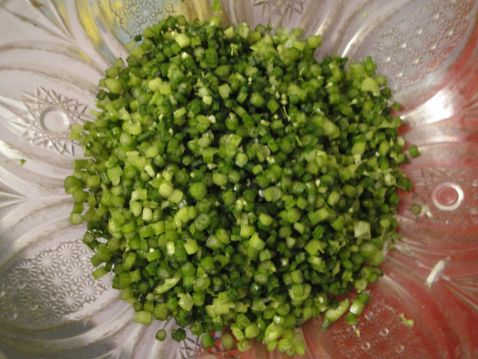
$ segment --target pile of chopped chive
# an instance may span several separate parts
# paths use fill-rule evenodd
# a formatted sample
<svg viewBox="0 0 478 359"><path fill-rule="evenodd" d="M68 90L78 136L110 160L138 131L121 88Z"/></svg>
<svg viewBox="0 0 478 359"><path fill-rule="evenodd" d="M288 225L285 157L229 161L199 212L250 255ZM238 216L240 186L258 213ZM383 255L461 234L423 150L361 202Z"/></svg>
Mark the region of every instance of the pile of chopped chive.
<svg viewBox="0 0 478 359"><path fill-rule="evenodd" d="M313 56L320 43L318 35L303 39L301 29L288 30L242 24L223 28L216 21L190 23L182 16L168 18L144 30L126 61L119 59L99 83L96 120L72 128L70 137L81 144L87 158L74 161L74 174L65 179L65 190L73 196L74 206L70 219L73 224L88 223L83 241L95 252L91 260L96 269L92 274L96 279L112 271L114 288L121 290L121 298L134 306L137 321L144 324L173 317L179 327L170 335L177 340L185 339L185 328L202 337L204 347L215 345L211 333L227 328L231 331L223 336L223 346L247 350L253 340L264 343L269 351L277 349L290 355L305 353L305 343L297 328L310 318L322 316L324 329L343 316L353 325L369 300L366 288L382 275L378 266L384 259L384 244L397 238L395 215L399 201L396 188L409 190L411 185L398 167L406 161L403 139L396 134L401 120L392 115L391 93L371 58L346 66L346 58L328 57L318 62ZM355 299L337 300L350 292L358 293ZM163 341L167 333L160 329L156 338Z"/></svg>

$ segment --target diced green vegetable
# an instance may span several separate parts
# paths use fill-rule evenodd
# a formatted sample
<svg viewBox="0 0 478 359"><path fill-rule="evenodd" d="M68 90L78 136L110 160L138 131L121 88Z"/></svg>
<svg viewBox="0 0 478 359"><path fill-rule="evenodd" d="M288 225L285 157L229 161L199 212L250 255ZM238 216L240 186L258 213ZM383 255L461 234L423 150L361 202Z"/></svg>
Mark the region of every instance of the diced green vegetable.
<svg viewBox="0 0 478 359"><path fill-rule="evenodd" d="M422 213L422 206L420 204L414 203L411 208L411 212L416 215L418 216L419 215Z"/></svg>
<svg viewBox="0 0 478 359"><path fill-rule="evenodd" d="M392 114L390 90L371 58L347 65L347 60L333 55L316 61L315 55L321 36L302 37L302 31L258 25L255 29L244 23L223 28L220 24L220 0L212 1L217 16L206 22L188 22L184 16L169 17L145 29L125 60L117 60L100 80L94 120L72 125L70 138L81 145L86 158L75 160L73 173L64 180L65 191L74 198L70 222L88 227L83 242L93 250L94 279L112 273L112 286L120 291L120 297L135 307L135 321L147 325L154 320L174 319L178 326L170 335L176 341L185 340L185 327L201 338L204 348L220 344L210 333L222 331L222 347L249 350L252 340L263 342L269 351L277 350L291 356L305 354L305 341L296 329L307 320L323 313L324 329L344 316L348 323L355 326L368 301L367 287L380 278L386 240L397 238L395 215L400 201L395 189L409 190L412 186L398 167L407 160L404 140L397 135L400 119ZM354 289L358 294L354 300L337 300ZM410 146L407 153L412 159L420 154L416 146ZM157 340L165 340L167 333L163 328L156 332ZM411 211L417 215L422 211L414 204Z"/></svg>

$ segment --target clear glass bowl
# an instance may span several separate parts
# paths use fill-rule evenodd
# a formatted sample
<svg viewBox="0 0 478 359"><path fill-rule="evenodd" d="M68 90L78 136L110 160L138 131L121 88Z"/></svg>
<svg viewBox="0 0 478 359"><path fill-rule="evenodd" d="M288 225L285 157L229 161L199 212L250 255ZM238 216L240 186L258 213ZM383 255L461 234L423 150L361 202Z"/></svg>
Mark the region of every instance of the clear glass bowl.
<svg viewBox="0 0 478 359"><path fill-rule="evenodd" d="M334 53L356 59L371 55L378 61L380 71L388 76L397 101L403 104L403 136L411 143L419 145L422 155L404 168L414 183L414 192L401 194L402 204L399 216L402 239L383 264L385 275L373 289L372 301L356 330L342 322L323 332L318 319L308 323L302 328L308 345L307 358L370 358L391 359L478 358L478 2L474 0L223 0L227 22L265 23L304 28L307 34L323 34L324 43L318 55ZM90 275L89 251L79 240L84 228L69 225L67 218L71 205L70 198L63 193L62 180L71 170L72 159L81 152L67 137L70 125L89 119L93 108L97 81L105 68L117 58L126 54L125 45L146 26L170 14L181 13L191 17L207 18L210 14L208 0L32 0L28 1L0 0L0 188L0 357L17 358L186 358L228 357L224 354L201 352L193 335L180 343L154 341L154 334L158 327L171 327L175 324L156 322L147 328L132 322L132 311L111 287L109 278L95 282ZM279 354L267 354L259 345L240 358L280 358ZM412 203L422 203L426 212L417 218L410 210ZM400 317L401 313L416 323L413 327L405 326Z"/></svg>

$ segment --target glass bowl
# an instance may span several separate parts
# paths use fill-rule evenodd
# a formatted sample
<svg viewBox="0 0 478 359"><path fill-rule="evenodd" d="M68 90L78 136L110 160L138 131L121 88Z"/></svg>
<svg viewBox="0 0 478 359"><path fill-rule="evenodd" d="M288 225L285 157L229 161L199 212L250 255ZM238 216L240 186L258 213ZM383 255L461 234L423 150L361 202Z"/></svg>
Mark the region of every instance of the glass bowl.
<svg viewBox="0 0 478 359"><path fill-rule="evenodd" d="M245 21L253 25L263 23L304 28L307 34L322 34L324 42L317 56L333 53L355 59L370 55L377 61L380 71L389 77L397 101L403 105L401 132L407 141L418 145L422 155L403 168L415 184L412 193L401 193L400 230L403 238L389 254L383 266L385 274L373 288L372 301L357 327L353 328L341 321L326 331L320 330L320 320L312 320L302 328L308 347L306 358L370 358L391 359L478 358L478 2L474 0L224 0L225 20L234 23ZM24 1L0 0L0 222L0 357L17 358L227 358L239 354L200 350L196 337L190 335L181 343L168 340L162 343L153 340L158 327L174 327L174 322L156 322L147 327L133 323L130 306L120 301L108 278L96 282L91 276L90 251L79 241L85 228L69 225L70 198L63 193L62 179L70 173L73 157L82 155L80 149L68 139L69 126L91 118L97 82L105 68L118 57L127 55L126 44L145 27L171 14L182 13L191 18L209 18L210 10L208 0L36 0ZM240 358L280 358L279 353L268 354L258 345ZM420 203L425 210L417 217L410 210L413 203ZM405 319L413 319L415 325L407 327Z"/></svg>

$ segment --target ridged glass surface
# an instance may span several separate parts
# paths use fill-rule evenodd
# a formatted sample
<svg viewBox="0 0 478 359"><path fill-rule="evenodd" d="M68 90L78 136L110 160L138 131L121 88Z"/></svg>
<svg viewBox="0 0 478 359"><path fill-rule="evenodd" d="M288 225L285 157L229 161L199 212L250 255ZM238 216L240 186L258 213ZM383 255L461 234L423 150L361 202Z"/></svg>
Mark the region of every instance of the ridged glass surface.
<svg viewBox="0 0 478 359"><path fill-rule="evenodd" d="M405 122L401 131L406 140L419 146L422 155L403 168L414 182L414 192L400 194L402 201L399 217L402 239L383 264L385 275L373 288L372 301L355 331L343 321L322 332L319 319L311 321L302 328L309 348L305 358L338 359L393 359L478 358L478 0L223 0L226 20L233 23L245 21L252 25L263 23L304 28L307 34L322 34L324 43L317 55L336 54L355 59L370 55L377 61L380 71L388 76L397 101L403 104L401 115ZM131 308L120 300L108 277L96 282L91 276L90 251L79 241L85 227L68 225L68 216L72 203L63 190L63 178L71 172L72 160L82 155L80 149L68 139L69 126L91 118L98 78L115 58L126 55L125 45L142 29L168 15L182 13L191 18L207 18L210 14L208 0L0 0L0 358L110 358L165 359L238 357L237 353L210 353L199 350L197 339L192 336L180 343L169 340L159 343L153 339L158 327L173 328L174 322L154 322L149 328L133 323ZM259 344L240 358L282 358L278 353L268 354ZM417 218L410 210L412 203L423 203L425 214ZM405 326L400 318L401 313L415 322L413 327Z"/></svg>

